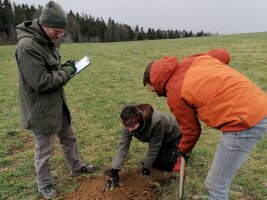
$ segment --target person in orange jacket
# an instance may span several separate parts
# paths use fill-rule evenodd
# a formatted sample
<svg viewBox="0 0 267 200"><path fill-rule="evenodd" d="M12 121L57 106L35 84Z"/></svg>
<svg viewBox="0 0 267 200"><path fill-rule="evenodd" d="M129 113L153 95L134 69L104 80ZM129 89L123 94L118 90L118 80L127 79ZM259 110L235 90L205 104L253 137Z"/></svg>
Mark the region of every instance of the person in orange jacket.
<svg viewBox="0 0 267 200"><path fill-rule="evenodd" d="M224 200L228 199L228 192L232 181L238 170L249 154L256 145L263 137L267 130L267 97L265 93L251 81L234 69L228 66L230 56L226 49L215 49L204 53L195 54L185 58L179 63L176 57L165 56L161 59L148 64L144 74L143 83L150 91L155 92L160 96L166 96L169 107L171 111L175 116L182 133L182 138L178 147L180 152L187 154L191 152L200 137L201 131L200 120L210 127L218 129L224 133L220 141L211 167L205 182L208 192L207 197L195 196L194 199L214 199Z"/></svg>

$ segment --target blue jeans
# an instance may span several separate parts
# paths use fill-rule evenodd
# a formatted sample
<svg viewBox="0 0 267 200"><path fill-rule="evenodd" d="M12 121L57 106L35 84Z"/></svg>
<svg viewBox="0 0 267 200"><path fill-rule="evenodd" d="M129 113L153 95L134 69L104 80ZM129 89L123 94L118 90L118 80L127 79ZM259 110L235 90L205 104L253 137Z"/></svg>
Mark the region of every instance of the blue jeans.
<svg viewBox="0 0 267 200"><path fill-rule="evenodd" d="M228 194L231 183L233 179L240 167L246 159L249 154L252 150L258 143L263 137L267 130L267 117L266 117L252 128L243 131L235 132L225 132L222 137L218 145L213 162L205 182L206 187L208 191L208 200L228 200Z"/></svg>

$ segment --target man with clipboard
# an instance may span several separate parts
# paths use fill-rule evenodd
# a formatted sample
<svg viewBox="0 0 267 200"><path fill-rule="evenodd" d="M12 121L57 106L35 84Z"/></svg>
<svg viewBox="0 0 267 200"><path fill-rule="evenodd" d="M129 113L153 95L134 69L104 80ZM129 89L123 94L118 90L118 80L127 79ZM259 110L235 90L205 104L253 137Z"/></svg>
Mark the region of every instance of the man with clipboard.
<svg viewBox="0 0 267 200"><path fill-rule="evenodd" d="M18 43L16 47L16 59L18 67L19 79L19 92L21 123L23 128L33 131L35 144L34 158L37 177L38 190L45 198L50 199L55 197L57 193L54 188L51 172L49 166L49 160L54 154L54 145L55 137L58 137L67 163L73 176L88 173L95 171L96 167L92 165L85 166L80 160L75 137L71 122L70 112L68 108L63 86L76 74L89 64L89 59L85 58L82 62L69 61L62 65L59 53L59 48L60 40L64 37L67 26L67 17L61 6L53 1L49 1L42 10L40 18L32 21L27 21L17 26L17 33Z"/></svg>

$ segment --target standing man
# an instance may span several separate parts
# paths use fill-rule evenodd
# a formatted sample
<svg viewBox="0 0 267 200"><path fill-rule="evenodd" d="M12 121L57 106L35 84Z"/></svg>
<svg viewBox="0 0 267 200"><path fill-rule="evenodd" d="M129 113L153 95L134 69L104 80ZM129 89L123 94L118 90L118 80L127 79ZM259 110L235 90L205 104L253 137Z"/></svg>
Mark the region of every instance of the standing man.
<svg viewBox="0 0 267 200"><path fill-rule="evenodd" d="M68 61L62 65L59 50L60 40L64 37L67 26L67 17L61 6L53 1L49 1L42 10L40 18L32 21L25 22L17 26L17 34L18 42L15 55L18 66L19 78L19 90L20 108L22 127L34 131L35 149L34 156L37 179L38 190L45 198L50 199L56 196L56 192L53 186L51 174L49 167L49 159L54 155L54 143L56 134L59 139L64 153L65 159L70 168L72 176L94 172L96 168L93 164L86 166L82 164L79 158L74 132L71 125L70 113L68 108L63 86L70 80L72 74L76 73L75 61Z"/></svg>
<svg viewBox="0 0 267 200"><path fill-rule="evenodd" d="M176 57L165 57L148 65L144 74L144 86L148 87L150 91L156 92L160 96L166 96L169 107L176 118L182 133L182 138L178 148L181 153L188 154L191 152L199 138L201 133L201 127L198 119L204 122L209 126L220 130L224 133L217 148L215 156L207 177L205 183L208 190L208 196L195 196L194 199L224 200L228 200L228 192L232 181L238 170L249 154L256 145L263 137L267 130L267 96L263 91L247 78L232 68L227 65L230 59L229 53L224 49L215 49L205 53L195 54L185 58L179 63Z"/></svg>

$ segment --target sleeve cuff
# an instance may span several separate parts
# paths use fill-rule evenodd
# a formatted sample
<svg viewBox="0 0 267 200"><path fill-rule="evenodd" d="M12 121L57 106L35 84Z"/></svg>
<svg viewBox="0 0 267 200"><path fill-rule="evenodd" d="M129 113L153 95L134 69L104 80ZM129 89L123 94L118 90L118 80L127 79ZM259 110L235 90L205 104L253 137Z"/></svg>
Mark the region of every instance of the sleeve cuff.
<svg viewBox="0 0 267 200"><path fill-rule="evenodd" d="M64 85L69 81L71 77L66 70L62 69L61 72L61 74L63 78Z"/></svg>

